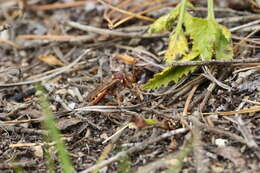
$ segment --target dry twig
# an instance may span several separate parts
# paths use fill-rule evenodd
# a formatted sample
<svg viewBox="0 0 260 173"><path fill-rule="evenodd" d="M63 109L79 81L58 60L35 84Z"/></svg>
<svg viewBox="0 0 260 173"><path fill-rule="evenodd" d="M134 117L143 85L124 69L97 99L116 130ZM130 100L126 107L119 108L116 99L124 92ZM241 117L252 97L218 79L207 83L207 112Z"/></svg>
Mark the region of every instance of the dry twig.
<svg viewBox="0 0 260 173"><path fill-rule="evenodd" d="M143 150L146 147L150 144L152 144L167 138L174 135L185 133L189 130L185 128L181 128L179 129L173 130L165 133L153 139L151 139L142 143L140 143L133 147L128 149L128 150L120 152L114 156L93 166L85 170L80 172L81 173L86 173L90 172L99 168L101 168L113 162L118 160L119 158L128 154Z"/></svg>
<svg viewBox="0 0 260 173"><path fill-rule="evenodd" d="M175 66L196 66L213 65L231 65L241 63L256 63L260 62L260 58L259 57L257 58L248 58L240 59L224 60L218 60L202 61L193 61L179 62L175 62L170 65Z"/></svg>
<svg viewBox="0 0 260 173"><path fill-rule="evenodd" d="M65 72L71 68L75 65L88 53L89 53L90 49L88 49L84 51L83 54L82 54L74 61L68 65L63 67L59 68L59 70L49 75L39 78L32 80L22 82L6 84L0 84L0 87L7 87L20 85L24 85L29 84L36 83L41 81L50 79Z"/></svg>
<svg viewBox="0 0 260 173"><path fill-rule="evenodd" d="M156 38L161 37L167 34L151 34L133 33L127 33L116 31L111 30L107 29L99 28L92 26L84 25L76 22L70 21L64 21L64 24L71 26L71 27L79 29L84 31L91 32L103 35L110 36L118 36L132 38Z"/></svg>

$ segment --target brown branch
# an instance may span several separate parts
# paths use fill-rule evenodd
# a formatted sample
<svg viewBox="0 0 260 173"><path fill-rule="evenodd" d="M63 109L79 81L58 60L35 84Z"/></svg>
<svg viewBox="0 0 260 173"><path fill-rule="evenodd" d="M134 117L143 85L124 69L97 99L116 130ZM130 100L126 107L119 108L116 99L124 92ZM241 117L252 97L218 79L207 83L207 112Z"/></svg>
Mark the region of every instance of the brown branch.
<svg viewBox="0 0 260 173"><path fill-rule="evenodd" d="M86 4L88 2L85 0L81 1L69 2L62 3L58 3L60 2L52 4L40 5L29 6L29 9L34 11L45 10L43 11L47 10L51 10L65 8L69 8L73 7L82 6Z"/></svg>
<svg viewBox="0 0 260 173"><path fill-rule="evenodd" d="M83 31L90 32L103 35L110 36L116 36L132 38L156 38L168 35L169 34L152 34L134 33L127 33L114 30L107 29L101 28L96 27L88 25L84 25L76 22L70 21L64 21L63 23L66 25L71 26L71 27L79 29Z"/></svg>
<svg viewBox="0 0 260 173"><path fill-rule="evenodd" d="M229 65L241 63L259 63L260 61L260 57L256 58L252 58L240 59L222 60L218 60L202 61L189 61L179 62L175 62L170 65L175 66L195 66L212 65Z"/></svg>
<svg viewBox="0 0 260 173"><path fill-rule="evenodd" d="M106 1L101 0L97 0L97 1L106 6L107 6L112 9L116 11L118 11L124 14L125 14L136 17L137 18L144 20L150 21L154 21L155 19L148 17L142 15L137 13L133 13L129 11L124 10L117 7L115 7L110 4L105 2Z"/></svg>

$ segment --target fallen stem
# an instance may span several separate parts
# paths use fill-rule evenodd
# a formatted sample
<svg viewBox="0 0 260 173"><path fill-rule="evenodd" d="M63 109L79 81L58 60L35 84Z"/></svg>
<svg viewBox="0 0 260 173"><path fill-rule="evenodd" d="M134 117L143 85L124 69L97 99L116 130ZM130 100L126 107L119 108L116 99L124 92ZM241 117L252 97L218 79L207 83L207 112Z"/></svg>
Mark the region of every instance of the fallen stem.
<svg viewBox="0 0 260 173"><path fill-rule="evenodd" d="M247 58L245 59L240 59L224 60L218 60L202 61L189 61L179 62L175 62L170 65L174 66L195 66L212 65L229 65L241 63L255 63L260 62L260 58Z"/></svg>
<svg viewBox="0 0 260 173"><path fill-rule="evenodd" d="M94 27L95 26L84 25L76 22L70 21L64 21L64 25L65 24L74 28L75 28L79 29L83 31L92 32L98 34L109 36L118 36L132 38L155 38L165 36L162 34L151 34L133 33L126 33L118 31L106 29ZM165 35L167 35L166 33Z"/></svg>

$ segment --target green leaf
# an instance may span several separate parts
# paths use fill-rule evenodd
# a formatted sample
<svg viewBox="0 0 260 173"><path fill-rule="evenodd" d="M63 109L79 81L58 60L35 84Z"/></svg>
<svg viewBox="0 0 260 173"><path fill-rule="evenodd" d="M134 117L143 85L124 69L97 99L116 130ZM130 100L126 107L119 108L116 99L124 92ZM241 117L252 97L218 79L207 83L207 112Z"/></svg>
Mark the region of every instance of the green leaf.
<svg viewBox="0 0 260 173"><path fill-rule="evenodd" d="M174 61L178 60L184 55L188 52L188 43L186 38L182 30L180 31L182 32L174 32L170 37L169 46L165 55L165 61L168 63L170 63Z"/></svg>
<svg viewBox="0 0 260 173"><path fill-rule="evenodd" d="M193 50L191 51L179 61L177 62L182 62L189 61L193 60L199 56L199 52L197 50Z"/></svg>
<svg viewBox="0 0 260 173"><path fill-rule="evenodd" d="M231 39L231 32L228 30L229 29L224 26L220 24L218 24L219 28L220 28L221 32L224 36L227 41L230 41Z"/></svg>
<svg viewBox="0 0 260 173"><path fill-rule="evenodd" d="M225 27L222 25L218 24L219 30L220 30L218 40L216 41L215 48L215 53L216 59L232 59L234 54L233 53L233 49L231 41L231 34L229 30Z"/></svg>
<svg viewBox="0 0 260 173"><path fill-rule="evenodd" d="M171 14L166 14L168 15L165 15L156 20L150 27L148 31L148 33L152 34L153 33L159 33L167 30L168 20L168 19L170 15Z"/></svg>
<svg viewBox="0 0 260 173"><path fill-rule="evenodd" d="M215 21L211 20L204 19L193 17L193 20L188 22L185 22L185 25L187 33L191 36L193 44L193 49L199 51L201 59L204 60L211 60L214 52L214 45L217 40L219 31L217 23Z"/></svg>
<svg viewBox="0 0 260 173"><path fill-rule="evenodd" d="M233 57L233 50L231 42L226 39L224 35L220 34L219 38L216 44L216 51L215 53L216 59L232 59Z"/></svg>
<svg viewBox="0 0 260 173"><path fill-rule="evenodd" d="M187 14L185 16L185 24L186 32L191 36L193 44L192 50L194 51L198 51L202 60L208 60L212 59L213 55L216 55L216 59L229 59L233 57L233 53L231 41L231 34L229 30L225 27L224 26L219 24L215 21L214 20L210 20L193 17L191 15Z"/></svg>
<svg viewBox="0 0 260 173"><path fill-rule="evenodd" d="M167 30L171 31L173 27L174 23L179 15L180 7L180 5L177 6L167 14L163 16L162 16L155 21L150 27L148 31L148 33L159 33Z"/></svg>
<svg viewBox="0 0 260 173"><path fill-rule="evenodd" d="M167 14L162 16L155 21L150 27L148 31L148 33L152 34L153 33L159 33L168 30L168 31L172 31L174 26L174 23L177 19L179 15L180 11L180 5L179 3L176 7ZM190 8L194 9L194 6L189 2L187 2L187 7Z"/></svg>
<svg viewBox="0 0 260 173"><path fill-rule="evenodd" d="M210 60L214 57L217 59L231 59L233 56L233 50L231 42L231 34L229 30L225 27L217 23L214 18L214 14L212 11L213 17L206 19L191 16L187 10L183 10L183 6L179 6L183 3L180 3L177 7L168 14L158 19L152 26L149 31L158 32L166 30L172 31L169 40L169 46L167 50L165 55L165 59L166 63L170 64L176 61L180 62L194 60ZM170 66L165 68L161 73L155 74L153 78L149 80L147 84L144 85L144 89L154 89L159 87L168 85L171 81L176 82L182 77L190 72L194 71L197 67L174 67ZM173 32L173 26L177 19L178 17L179 19L177 27ZM187 2L186 8L193 8L191 3ZM192 45L191 49L189 48L188 37L191 41ZM212 8L213 11L213 5Z"/></svg>
<svg viewBox="0 0 260 173"><path fill-rule="evenodd" d="M180 78L189 73L194 71L197 67L195 66L179 67L167 66L162 72L155 74L153 78L148 81L149 82L145 84L143 88L146 89L155 89L163 86L167 86L170 82L178 82Z"/></svg>

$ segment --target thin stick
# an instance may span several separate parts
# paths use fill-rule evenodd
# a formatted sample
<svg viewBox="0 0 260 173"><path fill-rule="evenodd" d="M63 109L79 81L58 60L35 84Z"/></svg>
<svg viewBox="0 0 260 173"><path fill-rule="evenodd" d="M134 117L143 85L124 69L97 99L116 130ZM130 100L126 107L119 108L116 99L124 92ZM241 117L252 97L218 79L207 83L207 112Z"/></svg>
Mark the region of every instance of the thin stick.
<svg viewBox="0 0 260 173"><path fill-rule="evenodd" d="M102 0L96 0L101 3L102 3L102 4L107 6L112 9L116 11L118 11L124 14L125 14L136 17L137 18L144 20L150 21L154 21L155 19L149 17L143 16L142 15L133 13L119 8L113 6L107 3Z"/></svg>
<svg viewBox="0 0 260 173"><path fill-rule="evenodd" d="M242 114L256 112L260 112L260 106L252 106L254 107L247 108L240 110L231 111L227 112L217 112L218 115L223 116L227 116L237 114Z"/></svg>
<svg viewBox="0 0 260 173"><path fill-rule="evenodd" d="M259 64L258 62L259 65L257 66L249 67L240 69L233 71L233 74L239 73L243 71L254 70L259 70L260 68L260 62ZM251 66L253 65L251 64L250 64Z"/></svg>
<svg viewBox="0 0 260 173"><path fill-rule="evenodd" d="M104 144L111 140L111 139L116 137L114 136L118 136L117 135L122 133L124 129L125 130L129 125L129 123L128 123L120 129L115 133L103 141L102 144Z"/></svg>
<svg viewBox="0 0 260 173"><path fill-rule="evenodd" d="M175 66L195 66L212 65L229 65L241 63L256 63L260 62L260 57L256 58L252 58L240 59L224 60L218 60L202 61L189 61L179 62L175 62L170 65Z"/></svg>
<svg viewBox="0 0 260 173"><path fill-rule="evenodd" d="M84 51L83 54L82 54L74 61L70 64L66 66L60 68L58 71L46 76L44 76L40 78L32 80L22 82L14 83L4 84L0 84L0 87L7 87L21 85L31 84L34 83L39 82L41 81L50 79L56 76L65 72L75 65L88 53L89 53L90 49L88 49Z"/></svg>
<svg viewBox="0 0 260 173"><path fill-rule="evenodd" d="M66 35L68 36L56 35L22 35L17 37L17 39L31 39L36 40L34 39L39 39L40 43L39 41L40 44L45 44L53 42L56 43L70 42L71 43L79 43L88 41L93 42L96 38L96 34L88 34L90 35L78 36L72 36ZM35 47L38 45L36 43L32 41L31 44L34 48ZM29 47L31 46L24 46L20 48L24 48Z"/></svg>
<svg viewBox="0 0 260 173"><path fill-rule="evenodd" d="M136 13L141 15L144 14L160 9L165 7L172 6L176 5L178 3L172 3L168 4L165 4L159 5L153 8L150 8L141 12L138 13ZM113 27L115 28L129 20L135 17L136 16L129 16L121 20L116 23L115 23Z"/></svg>
<svg viewBox="0 0 260 173"><path fill-rule="evenodd" d="M88 2L85 0L81 1L70 2L60 3L48 4L46 5L30 6L29 9L35 11L44 10L42 11L47 10L51 10L65 8L69 8L73 7L82 6L86 4ZM89 1L91 0L87 0Z"/></svg>
<svg viewBox="0 0 260 173"><path fill-rule="evenodd" d="M197 85L193 86L193 87L188 96L186 100L183 112L183 116L186 116L188 111L189 106L192 98L195 92L199 85L198 83Z"/></svg>
<svg viewBox="0 0 260 173"><path fill-rule="evenodd" d="M91 32L103 35L110 36L118 36L132 38L155 38L164 36L164 34L151 34L133 33L127 33L116 31L111 30L107 29L99 28L92 26L87 25L83 25L79 23L71 21L64 21L64 24L66 24L74 28L76 28L84 31Z"/></svg>
<svg viewBox="0 0 260 173"><path fill-rule="evenodd" d="M260 22L260 20L257 20L250 22L243 25L236 26L236 27L228 29L231 31L229 32L234 32L238 30L245 29L243 28L251 27L253 25L259 24Z"/></svg>
<svg viewBox="0 0 260 173"><path fill-rule="evenodd" d="M21 35L16 38L18 39L69 39L80 38L84 36L80 36L66 35Z"/></svg>
<svg viewBox="0 0 260 173"><path fill-rule="evenodd" d="M7 44L17 49L20 49L21 47L21 46L9 40L8 40L1 38L0 37L0 42L2 42Z"/></svg>
<svg viewBox="0 0 260 173"><path fill-rule="evenodd" d="M179 129L173 130L165 133L155 138L149 140L145 142L140 143L137 145L128 149L128 150L120 152L114 156L95 165L85 170L80 172L81 173L86 173L90 172L99 168L101 168L115 161L116 161L121 158L121 157L131 153L143 150L146 147L150 144L153 144L164 139L174 135L184 133L188 131L189 130L185 128L181 128Z"/></svg>

